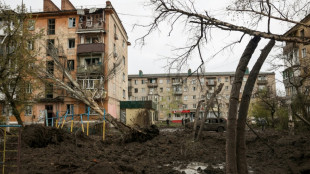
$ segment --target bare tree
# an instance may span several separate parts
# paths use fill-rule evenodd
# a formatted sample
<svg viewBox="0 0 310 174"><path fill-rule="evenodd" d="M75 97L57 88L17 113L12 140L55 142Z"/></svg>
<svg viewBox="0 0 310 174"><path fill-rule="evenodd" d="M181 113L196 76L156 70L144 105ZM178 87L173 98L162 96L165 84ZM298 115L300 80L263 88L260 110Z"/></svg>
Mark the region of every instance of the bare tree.
<svg viewBox="0 0 310 174"><path fill-rule="evenodd" d="M141 44L143 45L147 36L152 32L158 29L160 23L166 21L170 21L171 31L172 32L175 24L179 21L183 22L189 29L189 33L193 33L191 43L177 51L184 51L173 59L175 60L169 66L175 65L180 66L184 65L192 54L194 50L198 51L201 62L205 63L201 51L202 47L208 42L209 37L208 33L214 28L223 30L240 32L254 37L245 49L237 67L230 97L228 119L226 146L226 173L247 173L247 167L245 161L238 161L236 154L240 152L236 143L243 140L237 140L237 136L236 131L238 106L240 89L245 70L255 50L260 38L272 39L262 52L263 57L256 62L257 67L249 77L253 81L247 85L252 88L246 92L247 96L243 97L241 102L247 103L248 97L252 92L257 75L261 67L273 46L275 41L281 41L301 43L307 44L310 43L310 39L293 36L282 35L272 32L271 22L275 20L285 22L306 26L309 26L302 22L294 22L300 20L296 18L287 18L291 15L284 15L290 8L293 4L296 17L298 13L304 17L303 10L309 11L310 2L304 1L296 4L301 4L298 8L294 2L289 4L283 1L257 1L251 0L249 1L237 0L229 7L231 13L240 13L246 16L251 15L255 15L255 21L252 17L244 21L248 22L251 19L248 26L238 24L235 20L231 22L227 22L211 16L210 12L199 13L196 9L193 1L152 0L150 0L150 5L154 6L155 14L155 19L151 24L142 26L148 28L148 32L140 38ZM239 125L245 125L245 119L238 120ZM246 113L248 108L247 104L243 104L242 108ZM257 26L261 25L268 26L264 29L260 30ZM281 2L287 10L280 9ZM244 127L238 130L244 134ZM238 162L243 164L237 165Z"/></svg>

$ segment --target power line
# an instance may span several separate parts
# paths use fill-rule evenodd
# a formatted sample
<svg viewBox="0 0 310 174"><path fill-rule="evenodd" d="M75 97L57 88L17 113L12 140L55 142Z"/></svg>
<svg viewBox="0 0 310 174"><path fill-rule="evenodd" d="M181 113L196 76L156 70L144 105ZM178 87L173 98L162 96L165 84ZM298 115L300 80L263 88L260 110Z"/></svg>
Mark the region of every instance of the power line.
<svg viewBox="0 0 310 174"><path fill-rule="evenodd" d="M118 12L117 14L121 15L130 16L136 17L140 17L153 18L152 16L138 15L133 14L121 13Z"/></svg>

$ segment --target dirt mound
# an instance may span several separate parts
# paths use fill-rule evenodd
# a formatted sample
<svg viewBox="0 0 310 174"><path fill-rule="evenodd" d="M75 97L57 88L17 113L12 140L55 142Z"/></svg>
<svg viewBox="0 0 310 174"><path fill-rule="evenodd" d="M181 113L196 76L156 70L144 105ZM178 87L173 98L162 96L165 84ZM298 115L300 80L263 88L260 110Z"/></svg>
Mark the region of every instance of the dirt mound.
<svg viewBox="0 0 310 174"><path fill-rule="evenodd" d="M159 130L157 126L155 125L151 125L151 126L144 128L141 129L142 132L137 132L139 131L133 130L129 135L128 133L124 139L125 144L126 143L135 142L145 142L152 139L157 136L159 135Z"/></svg>
<svg viewBox="0 0 310 174"><path fill-rule="evenodd" d="M25 126L22 132L22 137L23 143L32 148L42 148L47 146L50 144L58 144L63 141L64 141L64 139L68 137L66 132L65 131L61 129L57 129L52 127L47 127L40 125L32 125L30 126Z"/></svg>

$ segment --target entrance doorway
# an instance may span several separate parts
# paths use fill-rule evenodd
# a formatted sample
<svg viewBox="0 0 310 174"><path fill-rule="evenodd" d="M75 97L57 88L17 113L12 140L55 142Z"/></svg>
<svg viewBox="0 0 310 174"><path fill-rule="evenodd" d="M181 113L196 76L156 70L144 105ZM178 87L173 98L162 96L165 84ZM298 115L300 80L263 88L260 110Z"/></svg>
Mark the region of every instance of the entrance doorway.
<svg viewBox="0 0 310 174"><path fill-rule="evenodd" d="M48 122L49 126L51 125L51 121L50 121L53 116L53 105L45 105L45 109L47 110L47 116L49 120Z"/></svg>

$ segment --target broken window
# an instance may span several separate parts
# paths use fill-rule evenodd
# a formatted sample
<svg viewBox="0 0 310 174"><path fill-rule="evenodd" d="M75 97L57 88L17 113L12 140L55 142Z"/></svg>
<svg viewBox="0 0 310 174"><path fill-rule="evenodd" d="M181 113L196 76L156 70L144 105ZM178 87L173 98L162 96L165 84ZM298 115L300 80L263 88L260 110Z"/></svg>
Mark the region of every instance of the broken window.
<svg viewBox="0 0 310 174"><path fill-rule="evenodd" d="M46 52L47 56L50 56L54 49L54 39L47 39L47 48Z"/></svg>
<svg viewBox="0 0 310 174"><path fill-rule="evenodd" d="M51 74L54 74L54 61L47 61L46 64L46 71Z"/></svg>
<svg viewBox="0 0 310 174"><path fill-rule="evenodd" d="M68 48L75 48L75 39L73 38L69 39L68 40Z"/></svg>
<svg viewBox="0 0 310 174"><path fill-rule="evenodd" d="M99 65L99 58L85 58L85 62L87 66L95 65Z"/></svg>
<svg viewBox="0 0 310 174"><path fill-rule="evenodd" d="M74 60L69 60L68 59L67 64L68 71L70 71L74 70Z"/></svg>
<svg viewBox="0 0 310 174"><path fill-rule="evenodd" d="M55 19L48 19L48 28L47 32L49 32L46 34L50 35L54 35L55 33Z"/></svg>
<svg viewBox="0 0 310 174"><path fill-rule="evenodd" d="M88 107L89 109L89 114L92 115L98 115L98 114L95 110L90 107L86 105L85 106L85 113L88 113Z"/></svg>
<svg viewBox="0 0 310 174"><path fill-rule="evenodd" d="M46 98L53 98L53 84L45 84L45 92Z"/></svg>
<svg viewBox="0 0 310 174"><path fill-rule="evenodd" d="M72 104L67 104L67 110L68 114L74 114L74 105Z"/></svg>
<svg viewBox="0 0 310 174"><path fill-rule="evenodd" d="M135 93L138 93L138 88L136 88L134 89Z"/></svg>
<svg viewBox="0 0 310 174"><path fill-rule="evenodd" d="M72 28L76 26L76 18L69 18L68 21L69 21L68 24L69 26L67 27Z"/></svg>
<svg viewBox="0 0 310 174"><path fill-rule="evenodd" d="M28 23L28 30L32 31L33 30L35 29L35 20L29 20Z"/></svg>
<svg viewBox="0 0 310 174"><path fill-rule="evenodd" d="M32 115L32 106L31 105L27 105L25 108L25 116L29 116Z"/></svg>

